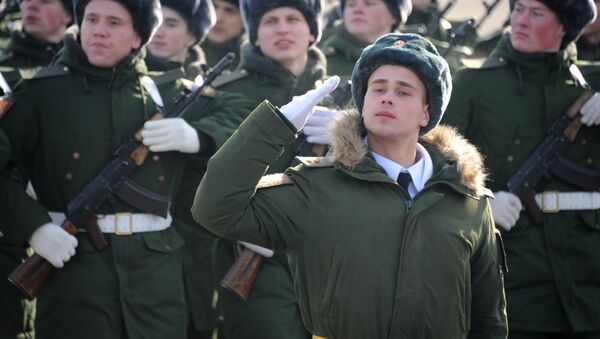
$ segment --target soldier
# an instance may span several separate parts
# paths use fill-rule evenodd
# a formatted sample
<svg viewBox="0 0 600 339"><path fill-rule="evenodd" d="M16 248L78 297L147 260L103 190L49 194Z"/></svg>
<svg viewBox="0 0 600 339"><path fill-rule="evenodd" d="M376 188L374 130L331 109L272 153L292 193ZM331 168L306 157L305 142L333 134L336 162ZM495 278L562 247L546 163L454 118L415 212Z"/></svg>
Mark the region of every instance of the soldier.
<svg viewBox="0 0 600 339"><path fill-rule="evenodd" d="M502 278L502 267L485 187L482 160L477 150L449 128L437 126L450 97L451 80L448 66L432 44L418 35L392 33L382 37L364 51L353 72L353 99L359 110L340 115L333 125L332 156L304 158L301 165L282 174L261 177L283 149L303 127L313 108L336 84L332 81L278 109L268 102L262 103L212 159L197 193L192 212L196 220L217 234L287 251L305 324L313 334L331 339L400 338L505 338L507 333ZM234 170L230 165L234 160L238 164Z"/></svg>
<svg viewBox="0 0 600 339"><path fill-rule="evenodd" d="M167 196L174 195L188 160L197 157L208 158L223 142L248 112L233 110L242 101L228 95L228 106L221 106L208 91L181 117L146 122L155 112L161 100L168 104L174 96L184 90L181 80L147 79L141 50L162 20L158 0L80 0L74 6L79 32L69 32L64 38L64 49L54 66L40 70L35 76L20 83L10 99L13 103L0 122L0 128L6 133L13 148L12 162L26 166L39 200L31 199L4 178L0 182L0 220L14 226L5 235L8 241L21 245L28 242L35 252L59 269L47 280L38 297L35 334L37 338L185 338L187 325L181 252L184 240L171 225L171 216L164 218L132 208L130 199L108 199L98 209L98 224L109 246L100 252L96 250L85 233L69 234L60 227L67 211L67 205L110 159L116 148L144 125L141 136L151 152L145 162L128 178L150 192Z"/></svg>
<svg viewBox="0 0 600 339"><path fill-rule="evenodd" d="M236 65L239 61L240 49L244 35L244 26L239 7L239 0L213 0L216 11L217 20L215 26L212 27L208 34L207 38L202 44L208 64L214 64L226 54L232 51L236 56Z"/></svg>
<svg viewBox="0 0 600 339"><path fill-rule="evenodd" d="M315 81L323 79L326 74L326 61L319 49L314 46L319 40L321 29L320 23L321 3L317 0L284 0L270 1L254 0L242 0L240 4L245 26L249 39L248 43L242 46L240 69L216 80L214 85L220 90L244 94L256 104L268 98L278 105L284 104L296 96L314 87ZM219 289L219 304L224 317L225 332L228 339L309 338L309 334L303 326L292 284L291 274L286 255L282 252L276 251L274 255L270 250L266 249L261 253L274 256L265 257L249 297L245 302L224 288ZM306 131L307 140L311 142L327 143L325 127L330 118L334 115L334 111L323 108L311 122L311 128ZM219 241L216 265L217 278L222 278L234 261L234 243L230 241ZM282 172L293 161L300 141L289 146L278 161L269 168L270 173Z"/></svg>
<svg viewBox="0 0 600 339"><path fill-rule="evenodd" d="M394 31L401 25L405 23L411 12L412 5L410 0L352 0L348 1L342 0L340 4L343 20L337 23L334 33L321 44L321 48L324 52L327 58L328 74L350 77L355 64L365 47L372 43L380 36Z"/></svg>
<svg viewBox="0 0 600 339"><path fill-rule="evenodd" d="M507 184L537 145L545 138L552 123L564 115L566 111L585 90L579 85L585 80L573 69L575 41L583 29L597 15L593 0L560 1L556 0L514 0L510 2L511 14L511 31L507 33L483 65L462 70L455 76L454 91L444 122L453 125L479 148L484 155L490 172L489 186L496 193L491 205L496 226L503 230L510 272L506 277L507 302L511 338L600 338L600 253L597 248L600 241L598 199L598 187L580 187L570 183L568 176L578 176L578 170L567 175L550 173L535 187L536 201L543 213L541 223L537 223L523 209L518 197L507 191ZM581 167L597 175L600 168L600 129L597 125L600 119L599 101L597 93L581 110L583 126L575 138L562 155Z"/></svg>
<svg viewBox="0 0 600 339"><path fill-rule="evenodd" d="M198 75L203 73L203 68L206 64L204 53L199 45L205 38L209 29L215 24L215 10L210 0L193 1L187 0L162 0L161 5L163 21L147 47L149 53L145 60L149 70L154 71L166 71L182 67L186 78L193 79Z"/></svg>

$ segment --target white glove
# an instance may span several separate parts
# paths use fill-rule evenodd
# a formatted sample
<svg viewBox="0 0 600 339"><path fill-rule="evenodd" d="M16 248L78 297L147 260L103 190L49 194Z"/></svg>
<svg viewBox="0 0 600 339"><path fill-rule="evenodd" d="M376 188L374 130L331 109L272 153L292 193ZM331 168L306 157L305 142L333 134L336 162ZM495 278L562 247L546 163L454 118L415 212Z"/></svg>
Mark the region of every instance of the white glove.
<svg viewBox="0 0 600 339"><path fill-rule="evenodd" d="M36 253L50 262L55 268L62 268L67 261L75 254L75 248L77 247L78 243L77 239L61 228L59 225L51 223L46 223L37 229L32 235L29 241L29 243Z"/></svg>
<svg viewBox="0 0 600 339"><path fill-rule="evenodd" d="M274 251L270 249L266 248L250 243L242 241L238 241L240 244L249 249L259 254L264 257L270 258L274 255Z"/></svg>
<svg viewBox="0 0 600 339"><path fill-rule="evenodd" d="M143 143L153 152L178 151L185 153L195 153L199 151L200 147L200 143L197 131L192 127L182 118L168 118L164 119L147 121L144 125L142 132Z"/></svg>
<svg viewBox="0 0 600 339"><path fill-rule="evenodd" d="M314 112L309 116L303 129L303 131L307 138L306 138L309 143L320 144L327 145L331 143L331 139L328 133L328 126L334 116L341 111L321 106L315 106Z"/></svg>
<svg viewBox="0 0 600 339"><path fill-rule="evenodd" d="M313 111L315 105L321 101L328 94L336 88L340 80L339 76L332 76L320 86L313 89L300 96L295 96L292 101L280 108L280 111L289 122L293 124L297 131L301 131L304 126L308 117Z"/></svg>
<svg viewBox="0 0 600 339"><path fill-rule="evenodd" d="M495 223L506 231L510 231L519 218L522 207L520 199L514 194L504 191L494 192L495 199L490 200L490 203Z"/></svg>
<svg viewBox="0 0 600 339"><path fill-rule="evenodd" d="M600 124L600 96L597 91L582 107L580 111L581 115L582 115L581 122L587 126L591 126Z"/></svg>

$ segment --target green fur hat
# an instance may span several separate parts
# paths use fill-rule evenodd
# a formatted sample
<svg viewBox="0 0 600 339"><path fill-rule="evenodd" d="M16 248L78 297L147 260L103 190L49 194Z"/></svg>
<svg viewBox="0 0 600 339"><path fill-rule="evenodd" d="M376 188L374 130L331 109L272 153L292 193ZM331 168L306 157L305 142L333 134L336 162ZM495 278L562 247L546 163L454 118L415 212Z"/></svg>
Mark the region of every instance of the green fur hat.
<svg viewBox="0 0 600 339"><path fill-rule="evenodd" d="M352 95L357 109L362 114L364 100L370 75L379 67L385 65L397 65L409 68L418 76L426 88L430 119L429 124L420 130L421 136L438 125L447 106L450 98L452 87L452 82L448 64L429 41L417 34L408 34L390 33L381 37L373 44L365 48L355 65L352 75Z"/></svg>
<svg viewBox="0 0 600 339"><path fill-rule="evenodd" d="M122 5L128 12L132 18L134 29L139 35L141 39L142 46L146 44L159 27L162 21L162 14L159 0L112 0ZM74 0L74 5L75 19L79 27L81 27L85 11L85 8L91 0Z"/></svg>
<svg viewBox="0 0 600 339"><path fill-rule="evenodd" d="M216 13L213 5L212 0L161 0L161 5L164 7L168 7L175 11L185 19L190 32L193 33L196 38L197 42L201 43L206 37L210 28L216 23Z"/></svg>
<svg viewBox="0 0 600 339"><path fill-rule="evenodd" d="M595 4L593 0L536 0L543 4L556 14L565 31L565 35L561 43L561 51L572 42L578 39L586 25L593 21L595 19L597 12ZM517 0L511 0L509 1L511 13L514 7Z"/></svg>
<svg viewBox="0 0 600 339"><path fill-rule="evenodd" d="M390 32L394 31L401 25L405 23L412 10L412 0L383 0L390 12L396 20L394 26L392 27ZM343 13L345 6L346 0L340 0L340 11Z"/></svg>
<svg viewBox="0 0 600 339"><path fill-rule="evenodd" d="M240 0L240 5L241 13L244 23L245 29L249 37L250 43L254 45L257 38L257 32L259 23L263 15L267 12L274 9L282 7L291 7L297 9L302 13L306 20L310 29L311 34L316 38L315 43L319 41L321 34L321 8L321 0Z"/></svg>

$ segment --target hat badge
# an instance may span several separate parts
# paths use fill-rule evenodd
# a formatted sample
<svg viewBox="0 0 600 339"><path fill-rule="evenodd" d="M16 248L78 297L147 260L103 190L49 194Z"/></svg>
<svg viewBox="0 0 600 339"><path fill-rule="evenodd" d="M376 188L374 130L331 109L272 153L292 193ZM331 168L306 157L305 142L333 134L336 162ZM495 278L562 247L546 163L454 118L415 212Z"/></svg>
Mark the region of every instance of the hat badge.
<svg viewBox="0 0 600 339"><path fill-rule="evenodd" d="M392 44L399 47L402 47L405 43L405 41L403 40L397 40Z"/></svg>

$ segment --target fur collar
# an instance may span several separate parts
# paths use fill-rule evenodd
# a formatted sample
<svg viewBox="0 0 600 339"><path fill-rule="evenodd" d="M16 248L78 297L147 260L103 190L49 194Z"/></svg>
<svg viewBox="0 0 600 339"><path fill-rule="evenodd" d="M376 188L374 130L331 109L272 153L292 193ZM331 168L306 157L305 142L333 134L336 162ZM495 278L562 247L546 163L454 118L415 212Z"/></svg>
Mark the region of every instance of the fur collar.
<svg viewBox="0 0 600 339"><path fill-rule="evenodd" d="M486 192L485 183L487 176L484 166L482 157L475 147L471 144L454 129L448 126L441 125L420 137L420 143L434 146L443 158L456 163L456 167L461 184L478 194L482 195ZM367 147L363 141L362 133L363 129L359 114L355 109L338 115L330 127L330 131L332 135L332 149L331 154L334 160L351 169L360 163L368 153Z"/></svg>

